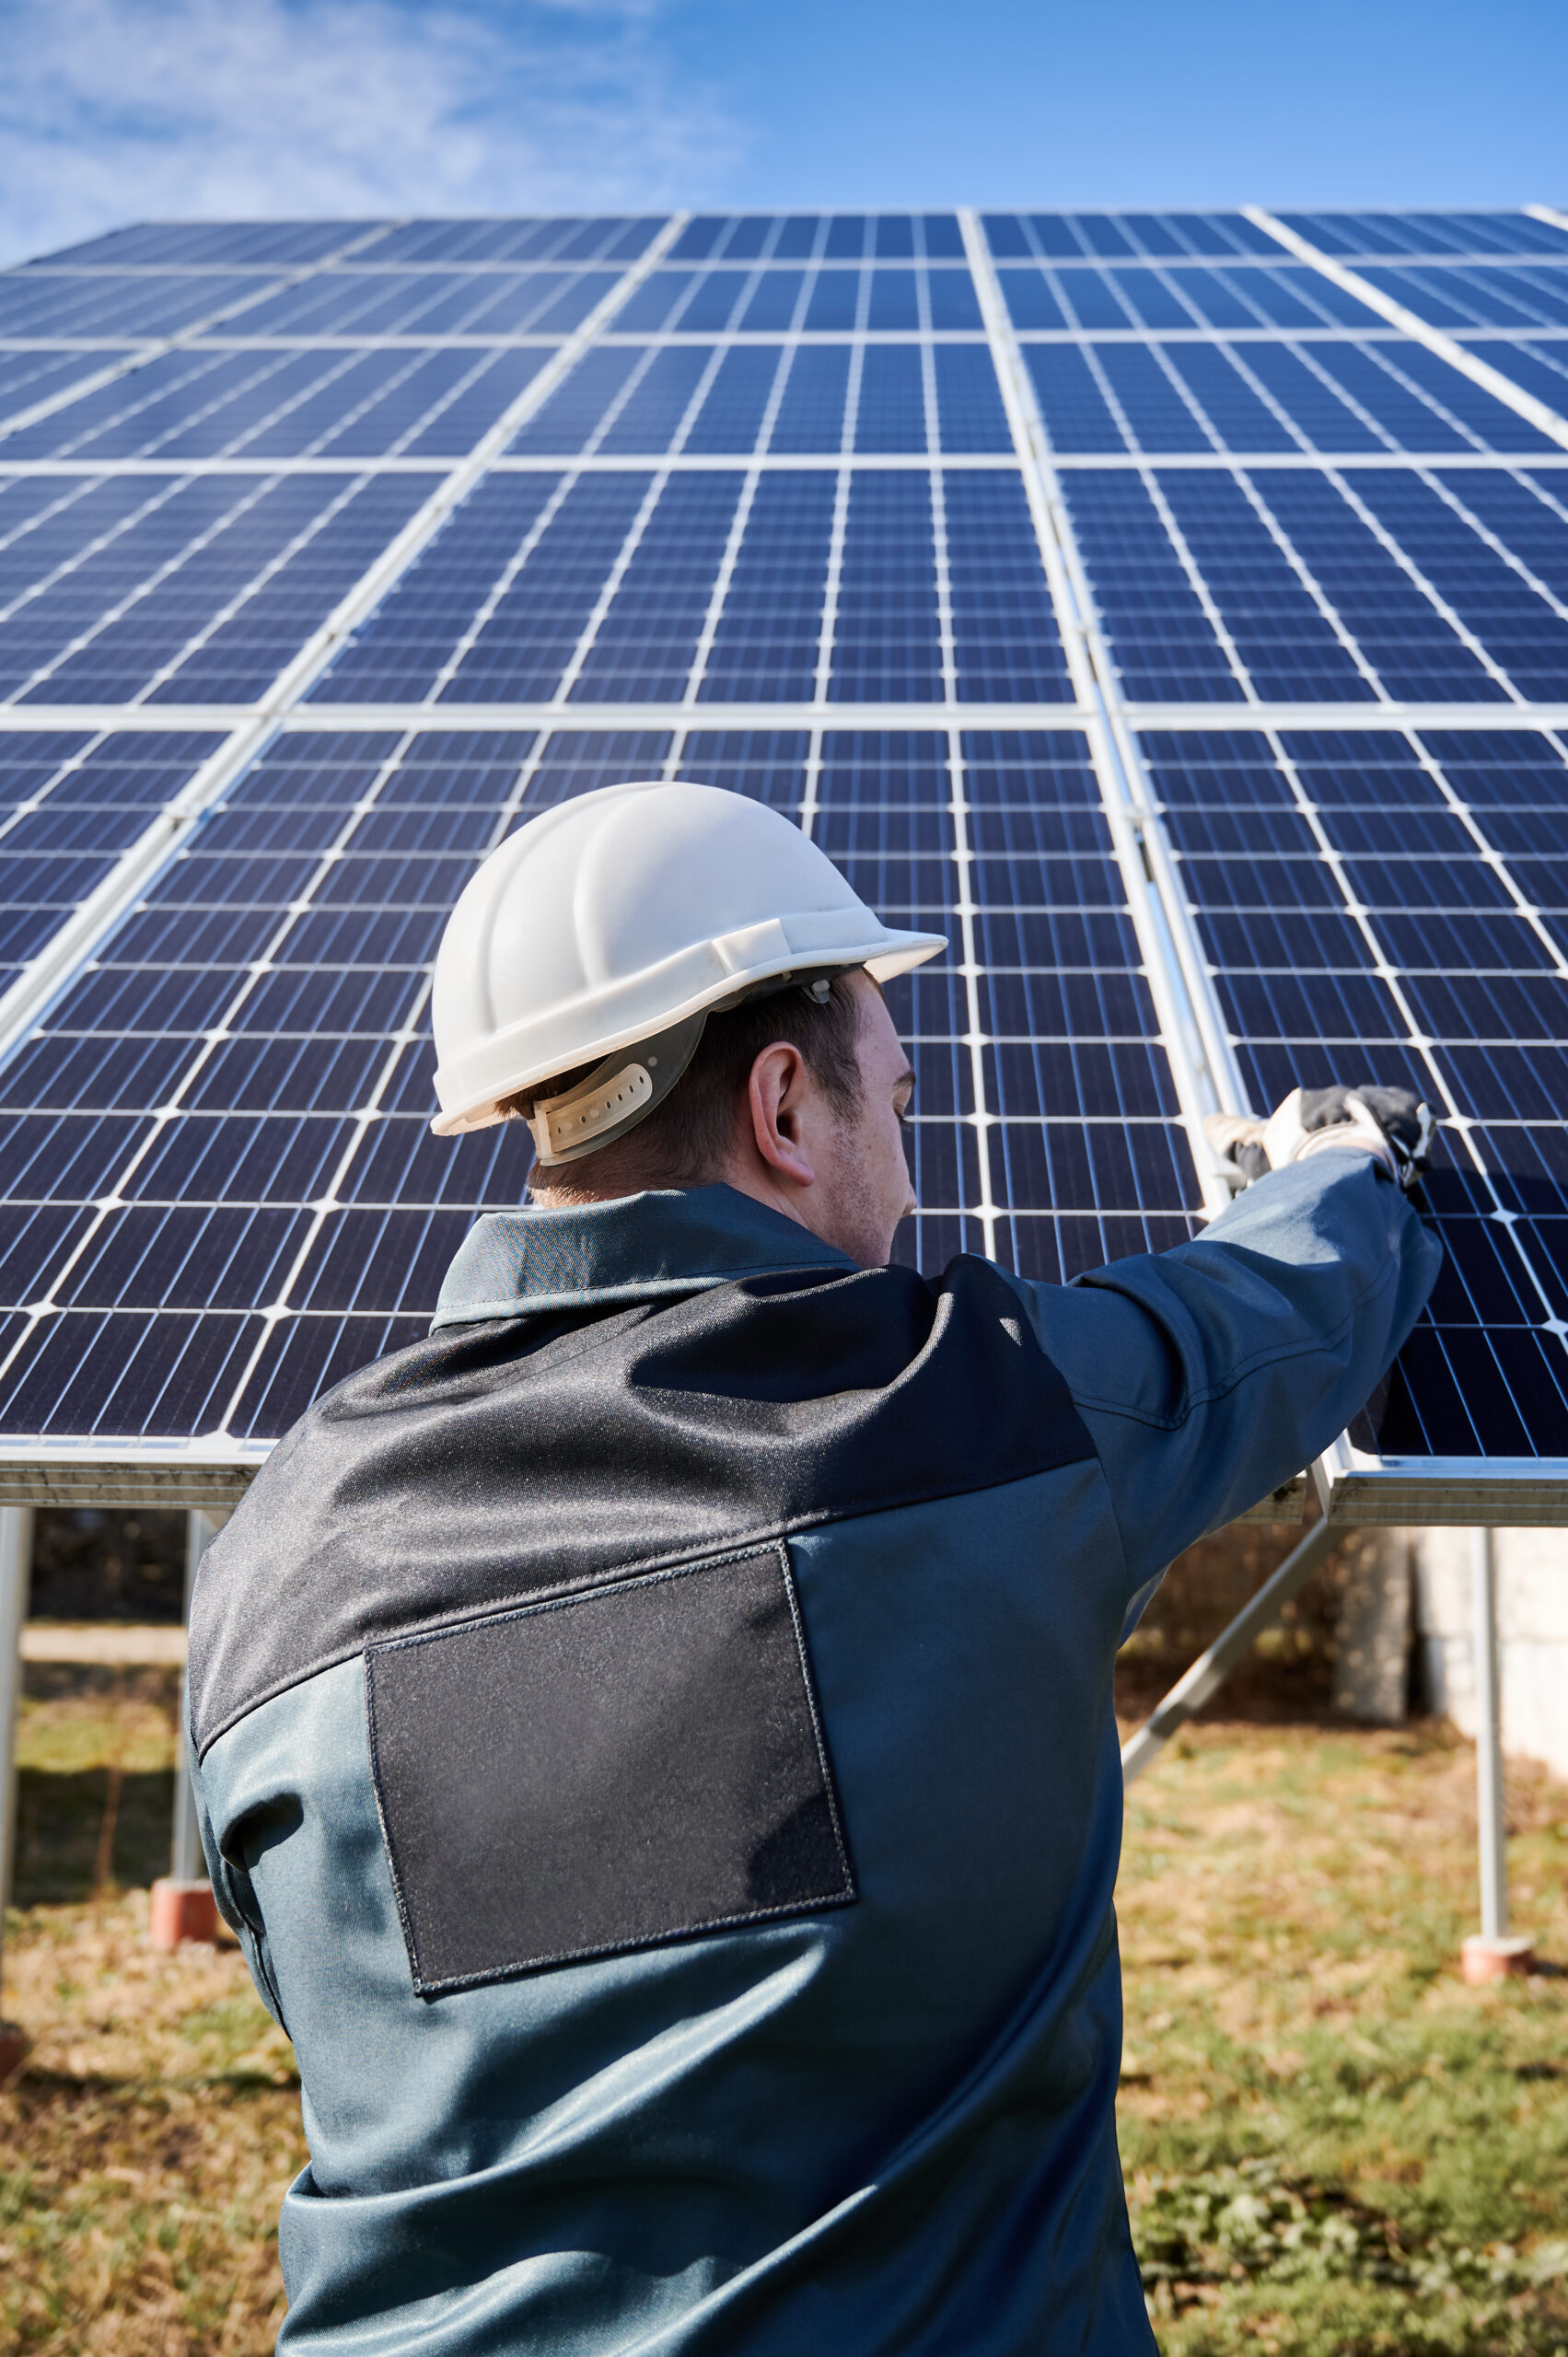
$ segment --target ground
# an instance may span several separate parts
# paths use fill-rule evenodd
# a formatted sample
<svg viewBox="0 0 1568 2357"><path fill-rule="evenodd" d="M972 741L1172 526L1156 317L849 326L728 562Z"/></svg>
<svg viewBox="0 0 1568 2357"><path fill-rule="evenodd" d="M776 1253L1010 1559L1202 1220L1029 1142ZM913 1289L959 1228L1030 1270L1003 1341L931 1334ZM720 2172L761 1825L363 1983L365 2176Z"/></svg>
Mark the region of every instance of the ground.
<svg viewBox="0 0 1568 2357"><path fill-rule="evenodd" d="M1534 1933L1544 1965L1527 1982L1467 1991L1455 1971L1459 1939L1474 1923L1473 1754L1436 1723L1382 1732L1334 1728L1315 1701L1311 1724L1212 1720L1180 1737L1131 1794L1120 1908L1128 1997L1121 2141L1156 2332L1167 2357L1551 2357L1568 2354L1568 1793L1523 1766L1509 1773L1510 1862L1516 1924ZM0 2351L33 2357L246 2357L271 2350L282 2307L273 2229L281 2190L305 2157L289 2049L257 2003L234 1949L145 1950L146 1881L164 1865L169 1814L170 1680L33 1672L23 1728L18 1908L8 1920L5 2007L36 2039L25 2073L0 2101Z"/></svg>
<svg viewBox="0 0 1568 2357"><path fill-rule="evenodd" d="M1543 1966L1526 1981L1470 1991L1455 1971L1459 1939L1475 1925L1474 1759L1445 1725L1423 1721L1400 1732L1214 1723L1189 1732L1131 1793L1119 1899L1128 2007L1119 2131L1135 2232L1161 2343L1169 2357L1216 2357L1233 2351L1423 2357L1481 2351L1568 2356L1568 1792L1521 1766L1507 1780L1514 1919L1536 1935Z"/></svg>

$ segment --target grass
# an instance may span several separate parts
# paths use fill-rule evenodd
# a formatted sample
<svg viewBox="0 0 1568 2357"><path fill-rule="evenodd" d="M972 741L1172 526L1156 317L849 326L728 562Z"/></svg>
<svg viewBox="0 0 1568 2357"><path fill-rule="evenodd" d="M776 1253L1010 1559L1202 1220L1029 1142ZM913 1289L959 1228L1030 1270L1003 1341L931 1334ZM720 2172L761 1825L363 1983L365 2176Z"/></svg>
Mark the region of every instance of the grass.
<svg viewBox="0 0 1568 2357"><path fill-rule="evenodd" d="M284 2307L276 2260L275 2220L284 2188L305 2159L292 2049L258 2003L236 1946L155 1956L146 1946L147 1883L168 1866L178 1678L170 1673L117 1673L29 1667L18 1747L17 1906L7 1918L4 2007L35 2039L24 2074L0 2102L0 2352L50 2357L261 2357L272 2349Z"/></svg>
<svg viewBox="0 0 1568 2357"><path fill-rule="evenodd" d="M1460 1937L1475 1926L1473 1753L1440 1726L1385 1732L1215 1724L1191 1729L1131 1794L1120 1904L1128 2026L1119 2126L1135 2230L1160 2339L1170 2357L1220 2357L1221 2351L1389 2352L1391 2357L1568 2354L1568 1794L1524 1768L1508 1778L1514 1913L1557 1967L1493 1989L1467 1990L1454 1969Z"/></svg>
<svg viewBox="0 0 1568 2357"><path fill-rule="evenodd" d="M1120 1906L1127 1991L1127 2049L1120 2113L1122 2154L1156 2333L1168 2357L1568 2357L1568 1794L1527 1769L1509 1773L1514 1912L1549 1963L1527 1981L1472 1991L1458 1981L1454 1960L1474 1916L1473 1754L1439 1726L1388 1732L1220 1722L1190 1728L1131 1794ZM25 2074L0 2101L0 2351L38 2357L261 2357L283 2315L274 2226L283 2188L305 2158L290 2049L258 2003L233 1947L155 1957L145 1947L145 1879L166 1864L172 1736L171 1696L155 1683L73 1677L28 1699L21 1751L24 1843L6 1956L6 2007L36 2039ZM103 1823L115 1764L121 1790L105 1880Z"/></svg>
<svg viewBox="0 0 1568 2357"><path fill-rule="evenodd" d="M6 2006L37 2040L24 2074L0 2107L0 2350L56 2357L259 2357L272 2348L284 2306L276 2262L275 2222L283 2189L304 2160L296 2079L288 2045L255 1999L237 1950L183 1949L172 1957L154 1956L145 1946L146 1894L136 1891L90 1903L20 1911L7 1952Z"/></svg>

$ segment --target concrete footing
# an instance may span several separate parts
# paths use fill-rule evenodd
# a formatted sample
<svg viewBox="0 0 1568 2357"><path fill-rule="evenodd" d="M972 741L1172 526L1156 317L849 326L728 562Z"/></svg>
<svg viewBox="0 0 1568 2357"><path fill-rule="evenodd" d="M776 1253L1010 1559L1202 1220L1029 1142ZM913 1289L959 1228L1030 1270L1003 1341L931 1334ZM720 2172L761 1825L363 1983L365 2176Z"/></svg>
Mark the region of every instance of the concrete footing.
<svg viewBox="0 0 1568 2357"><path fill-rule="evenodd" d="M1465 1982L1477 1986L1528 1974L1534 1963L1534 1942L1527 1936L1488 1937L1479 1934L1465 1938L1461 1949L1461 1972Z"/></svg>
<svg viewBox="0 0 1568 2357"><path fill-rule="evenodd" d="M217 1909L209 1880L187 1880L161 1877L152 1885L149 1942L154 1948L169 1952L186 1941L215 1945L217 1934Z"/></svg>

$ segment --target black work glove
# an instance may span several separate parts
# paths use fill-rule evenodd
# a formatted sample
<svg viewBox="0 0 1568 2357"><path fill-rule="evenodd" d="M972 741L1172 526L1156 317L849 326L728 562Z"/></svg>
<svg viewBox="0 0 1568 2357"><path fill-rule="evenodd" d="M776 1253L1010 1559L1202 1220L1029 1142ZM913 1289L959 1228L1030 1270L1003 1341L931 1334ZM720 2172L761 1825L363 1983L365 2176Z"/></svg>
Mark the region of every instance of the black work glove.
<svg viewBox="0 0 1568 2357"><path fill-rule="evenodd" d="M1204 1130L1216 1152L1237 1167L1243 1187L1273 1170L1323 1150L1348 1147L1371 1153L1407 1194L1419 1181L1428 1165L1436 1119L1434 1109L1407 1090L1364 1086L1293 1090L1265 1123L1245 1116L1217 1114L1207 1117Z"/></svg>

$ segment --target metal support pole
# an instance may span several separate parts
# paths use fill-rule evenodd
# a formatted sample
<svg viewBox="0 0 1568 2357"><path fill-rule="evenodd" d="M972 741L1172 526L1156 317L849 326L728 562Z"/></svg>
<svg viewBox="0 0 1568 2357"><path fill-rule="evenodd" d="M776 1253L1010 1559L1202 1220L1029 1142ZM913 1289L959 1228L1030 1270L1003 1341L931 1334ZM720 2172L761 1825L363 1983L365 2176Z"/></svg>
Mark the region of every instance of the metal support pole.
<svg viewBox="0 0 1568 2357"><path fill-rule="evenodd" d="M0 1507L0 1966L3 1962L4 1914L11 1900L15 1862L17 1783L15 1756L21 1689L20 1636L27 1617L32 1558L33 1512L30 1507ZM0 2017L0 2085L5 2084L26 2053L25 2035Z"/></svg>
<svg viewBox="0 0 1568 2357"><path fill-rule="evenodd" d="M1463 1943L1462 1962L1465 1979L1478 1983L1527 1969L1533 1948L1529 1939L1509 1937L1506 1867L1506 1840L1497 1619L1497 1591L1493 1531L1488 1527L1472 1531L1472 1652L1475 1702L1479 1871L1481 1933Z"/></svg>
<svg viewBox="0 0 1568 2357"><path fill-rule="evenodd" d="M1481 1932L1487 1940L1502 1940L1508 1933L1504 1802L1500 1714L1500 1687L1497 1640L1495 1558L1493 1530L1482 1527L1472 1533L1473 1655L1476 1716L1478 1828Z"/></svg>
<svg viewBox="0 0 1568 2357"><path fill-rule="evenodd" d="M1136 1780L1181 1725L1191 1719L1250 1649L1257 1637L1302 1586L1344 1533L1344 1525L1330 1525L1326 1516L1315 1524L1270 1578L1204 1654L1200 1656L1121 1749L1124 1788Z"/></svg>
<svg viewBox="0 0 1568 2357"><path fill-rule="evenodd" d="M194 1882L203 1877L206 1870L198 1830L194 1794L188 1762L188 1676L181 1672L179 1730L177 1745L173 1825L169 1875L176 1882ZM188 1512L182 1619L188 1629L193 1586L201 1559L218 1527L214 1517L201 1510Z"/></svg>
<svg viewBox="0 0 1568 2357"><path fill-rule="evenodd" d="M152 1889L149 1937L154 1947L172 1951L185 1941L210 1942L216 1934L217 1914L201 1844L188 1752L188 1670L181 1678L169 1875L155 1882ZM193 1587L203 1554L228 1516L193 1509L187 1515L183 1618L188 1630Z"/></svg>

